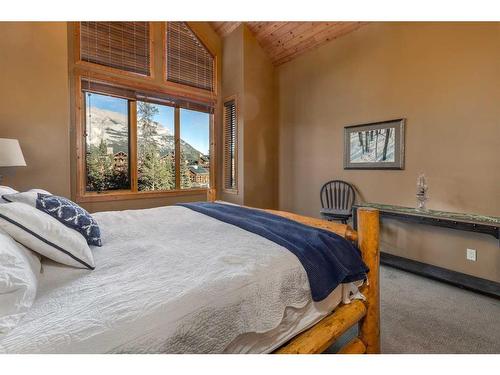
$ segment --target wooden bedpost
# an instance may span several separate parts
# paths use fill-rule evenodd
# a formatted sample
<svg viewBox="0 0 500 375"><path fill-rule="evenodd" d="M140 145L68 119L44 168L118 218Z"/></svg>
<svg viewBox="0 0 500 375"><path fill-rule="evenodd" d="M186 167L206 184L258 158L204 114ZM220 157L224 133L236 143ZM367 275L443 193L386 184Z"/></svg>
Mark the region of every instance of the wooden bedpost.
<svg viewBox="0 0 500 375"><path fill-rule="evenodd" d="M359 337L366 347L366 354L380 353L380 303L379 280L379 262L380 258L379 247L379 233L380 229L379 218L379 210L368 208L358 208L358 244L362 254L363 260L370 270L368 274L368 284L362 291L368 300L366 301L367 311L366 316L361 320Z"/></svg>
<svg viewBox="0 0 500 375"><path fill-rule="evenodd" d="M216 190L215 188L211 188L207 190L207 201L212 202L216 200Z"/></svg>

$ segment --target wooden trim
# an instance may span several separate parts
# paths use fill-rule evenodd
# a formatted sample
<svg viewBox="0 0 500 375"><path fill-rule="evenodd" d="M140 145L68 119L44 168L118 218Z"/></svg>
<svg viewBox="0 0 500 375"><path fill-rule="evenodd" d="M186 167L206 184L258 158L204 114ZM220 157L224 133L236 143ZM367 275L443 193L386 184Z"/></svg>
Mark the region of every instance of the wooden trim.
<svg viewBox="0 0 500 375"><path fill-rule="evenodd" d="M203 93L195 92L197 90L188 90L186 86L178 85L176 86L181 86L182 90L178 87L173 87L169 81L161 84L157 84L153 82L149 82L134 80L129 79L131 78L117 76L104 73L97 70L84 69L80 66L75 66L74 70L76 75L84 78L88 76L92 79L101 81L119 86L132 87L136 89L174 96L183 99L201 102L214 105L216 101L216 98L214 94L207 91Z"/></svg>
<svg viewBox="0 0 500 375"><path fill-rule="evenodd" d="M141 73L132 72L86 61L81 59L80 46L80 21L76 21L78 22L74 22L75 26L75 36L74 44L76 48L75 53L75 66L80 66L84 68L95 69L101 70L105 72L113 73L152 81L155 79L154 64L154 49L155 45L154 41L153 22L149 22L149 49L150 53L149 64L149 75L139 74Z"/></svg>
<svg viewBox="0 0 500 375"><path fill-rule="evenodd" d="M239 110L238 95L232 95L227 97L223 100L222 107L222 139L223 137L222 146L222 188L224 193L233 194L238 194L238 161L239 163L238 152L239 148L238 147L239 142L238 137L239 122L238 119L239 114ZM235 129L235 152L234 159L235 182L236 188L232 189L226 188L225 184L226 178L226 171L225 164L227 156L225 152L226 138L226 132L225 113L226 115L225 103L230 101L234 101L235 105L235 116L236 120Z"/></svg>
<svg viewBox="0 0 500 375"><path fill-rule="evenodd" d="M129 106L129 172L131 188L132 193L138 192L138 172L137 168L138 164L137 145L137 101L128 101Z"/></svg>
<svg viewBox="0 0 500 375"><path fill-rule="evenodd" d="M175 185L176 189L181 189L181 171L180 164L181 154L180 131L180 108L175 106L174 113L174 133L175 155Z"/></svg>
<svg viewBox="0 0 500 375"><path fill-rule="evenodd" d="M215 190L216 182L216 171L215 171L217 163L216 164L217 158L217 154L216 152L217 148L216 133L217 135L216 128L216 118L218 114L218 106L215 106L214 113L210 115L209 146L209 153L210 157L209 164L210 168L209 173L209 184L210 190Z"/></svg>
<svg viewBox="0 0 500 375"><path fill-rule="evenodd" d="M358 337L349 343L341 349L340 354L355 353L380 353L380 321L379 298L379 211L374 209L363 208L358 211L358 219L360 230L357 234L346 225L330 223L324 221L281 211L265 210L275 214L280 215L305 224L324 229L330 230L346 238L357 238L364 262L371 269L367 276L368 281L361 291L366 296L366 301L355 300L349 304L340 306L331 314L304 332L298 335L274 352L280 354L322 353L345 332L359 322L360 328Z"/></svg>
<svg viewBox="0 0 500 375"><path fill-rule="evenodd" d="M83 118L86 111L81 88L81 78L76 75L74 83L76 92L74 96L75 100L74 106L75 110L74 118L75 122L75 137L76 167L76 183L77 185L75 191L77 197L83 195L86 186L85 177L85 131Z"/></svg>
<svg viewBox="0 0 500 375"><path fill-rule="evenodd" d="M75 197L76 202L86 203L91 202L116 201L139 199L143 199L162 198L180 196L207 195L208 189L186 189L176 190L160 191L142 191L134 192L130 190L110 191L99 193L85 193L84 195Z"/></svg>

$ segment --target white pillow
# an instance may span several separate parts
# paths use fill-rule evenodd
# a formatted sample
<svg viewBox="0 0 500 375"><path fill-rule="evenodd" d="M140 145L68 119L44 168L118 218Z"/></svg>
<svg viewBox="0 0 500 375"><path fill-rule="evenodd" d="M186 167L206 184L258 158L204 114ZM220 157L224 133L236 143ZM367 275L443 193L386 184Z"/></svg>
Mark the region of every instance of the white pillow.
<svg viewBox="0 0 500 375"><path fill-rule="evenodd" d="M9 202L5 200L1 197L5 194L10 194L17 193L18 191L14 189L7 186L0 186L0 204L3 203L7 203Z"/></svg>
<svg viewBox="0 0 500 375"><path fill-rule="evenodd" d="M82 268L94 269L94 261L92 253L84 237L76 231L68 227L49 215L29 205L22 203L15 202L0 205L0 228L9 234L13 239L40 254L57 262L67 265Z"/></svg>
<svg viewBox="0 0 500 375"><path fill-rule="evenodd" d="M25 192L16 192L8 194L7 193L2 195L3 200L7 202L18 202L27 204L33 207L36 207L36 201L38 197L38 193L52 195L51 193L42 189L32 189Z"/></svg>
<svg viewBox="0 0 500 375"><path fill-rule="evenodd" d="M8 332L15 327L32 305L36 295L41 264L39 256L30 250L17 243L6 233L0 230L0 337Z"/></svg>

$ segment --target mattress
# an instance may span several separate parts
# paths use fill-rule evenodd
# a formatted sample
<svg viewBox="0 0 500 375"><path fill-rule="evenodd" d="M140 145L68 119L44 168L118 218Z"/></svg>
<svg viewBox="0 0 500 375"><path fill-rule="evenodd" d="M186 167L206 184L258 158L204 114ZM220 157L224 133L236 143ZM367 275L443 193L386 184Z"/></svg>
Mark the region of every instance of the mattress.
<svg viewBox="0 0 500 375"><path fill-rule="evenodd" d="M101 228L104 246L93 249L96 266L94 271L75 269L45 260L42 269L37 297L33 306L18 326L0 340L0 352L15 353L265 353L273 350L332 311L353 287L341 285L319 304L312 301L307 276L298 259L286 249L264 238L183 207L173 206L152 209L97 213L95 217Z"/></svg>

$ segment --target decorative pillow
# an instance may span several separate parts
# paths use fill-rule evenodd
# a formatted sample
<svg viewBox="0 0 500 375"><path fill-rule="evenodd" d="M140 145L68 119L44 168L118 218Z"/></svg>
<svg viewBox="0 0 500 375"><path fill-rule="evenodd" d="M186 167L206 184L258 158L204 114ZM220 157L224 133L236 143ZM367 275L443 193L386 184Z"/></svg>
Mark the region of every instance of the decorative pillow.
<svg viewBox="0 0 500 375"><path fill-rule="evenodd" d="M102 246L99 226L93 217L84 209L70 200L66 198L53 195L38 194L38 198L36 201L36 208L50 215L68 227L77 231L83 235L89 245Z"/></svg>
<svg viewBox="0 0 500 375"><path fill-rule="evenodd" d="M39 256L35 253L16 242L6 233L0 230L0 337L8 332L15 327L32 305L36 295L41 264Z"/></svg>
<svg viewBox="0 0 500 375"><path fill-rule="evenodd" d="M4 195L17 193L18 191L14 189L7 186L0 186L0 204L3 203L8 203L8 201L3 199L2 196Z"/></svg>
<svg viewBox="0 0 500 375"><path fill-rule="evenodd" d="M83 268L94 269L94 259L91 251L83 236L79 233L69 228L51 216L29 205L17 202L0 205L0 228L9 234L13 239L34 251L57 262L79 268Z"/></svg>
<svg viewBox="0 0 500 375"><path fill-rule="evenodd" d="M18 202L27 204L33 207L36 207L36 202L39 193L50 195L52 194L42 189L31 189L31 190L24 192L19 193L19 192L12 193L8 194L3 194L2 197L4 201L9 202Z"/></svg>

